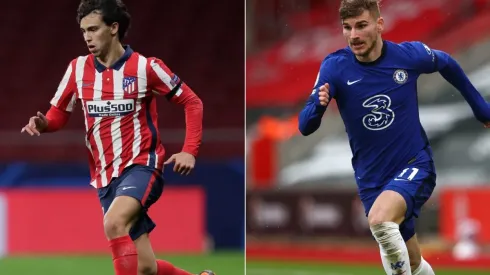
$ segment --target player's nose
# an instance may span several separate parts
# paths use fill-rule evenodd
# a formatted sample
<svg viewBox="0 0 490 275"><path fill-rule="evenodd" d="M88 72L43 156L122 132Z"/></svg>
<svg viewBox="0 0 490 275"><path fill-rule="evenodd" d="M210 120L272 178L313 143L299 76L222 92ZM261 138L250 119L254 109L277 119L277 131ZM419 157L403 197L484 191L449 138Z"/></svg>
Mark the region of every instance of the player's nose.
<svg viewBox="0 0 490 275"><path fill-rule="evenodd" d="M90 42L92 40L90 35L86 34L84 34L84 38L85 42Z"/></svg>
<svg viewBox="0 0 490 275"><path fill-rule="evenodd" d="M352 41L353 40L357 38L359 38L359 36L357 32L353 29L350 33L350 37Z"/></svg>

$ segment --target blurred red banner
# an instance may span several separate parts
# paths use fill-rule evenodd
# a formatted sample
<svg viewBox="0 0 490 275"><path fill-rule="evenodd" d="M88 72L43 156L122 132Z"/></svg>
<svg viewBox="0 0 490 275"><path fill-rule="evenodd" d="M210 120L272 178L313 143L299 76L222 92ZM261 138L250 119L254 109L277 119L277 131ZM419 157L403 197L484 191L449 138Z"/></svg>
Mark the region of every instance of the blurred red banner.
<svg viewBox="0 0 490 275"><path fill-rule="evenodd" d="M457 240L464 236L473 235L479 242L490 243L490 215L487 208L490 197L490 187L456 187L454 188L445 188L441 191L440 200L440 209L441 213L440 224L441 235L447 240L452 242Z"/></svg>
<svg viewBox="0 0 490 275"><path fill-rule="evenodd" d="M6 199L7 254L29 253L110 253L109 247L103 231L103 213L95 190L85 189L68 189L27 189L7 190L0 193ZM154 250L158 252L202 252L205 248L205 193L200 187L167 187L158 202L151 207L149 214L158 226L150 235Z"/></svg>

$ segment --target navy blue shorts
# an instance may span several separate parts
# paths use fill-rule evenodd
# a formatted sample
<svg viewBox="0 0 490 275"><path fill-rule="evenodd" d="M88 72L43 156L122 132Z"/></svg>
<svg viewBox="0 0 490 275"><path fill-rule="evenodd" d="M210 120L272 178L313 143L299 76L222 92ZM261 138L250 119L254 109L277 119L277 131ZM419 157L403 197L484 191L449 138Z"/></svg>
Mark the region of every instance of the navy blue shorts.
<svg viewBox="0 0 490 275"><path fill-rule="evenodd" d="M146 233L150 233L156 226L147 213L150 206L156 202L160 197L163 191L164 183L162 172L148 166L136 165L132 165L124 170L120 177L113 179L108 186L98 189L98 196L103 209L104 215L109 208L115 198L119 196L127 196L135 198L141 203L142 209L139 218L129 232L130 237L134 240Z"/></svg>
<svg viewBox="0 0 490 275"><path fill-rule="evenodd" d="M405 219L400 225L400 231L404 240L407 241L415 235L415 218L418 218L422 207L430 197L436 185L436 177L434 165L432 161L415 161L396 173L394 177L389 180L385 185L378 188L366 189L359 193L364 206L366 215L367 216L372 206L379 195L386 190L392 190L402 195L405 200L407 206L407 210L405 215Z"/></svg>

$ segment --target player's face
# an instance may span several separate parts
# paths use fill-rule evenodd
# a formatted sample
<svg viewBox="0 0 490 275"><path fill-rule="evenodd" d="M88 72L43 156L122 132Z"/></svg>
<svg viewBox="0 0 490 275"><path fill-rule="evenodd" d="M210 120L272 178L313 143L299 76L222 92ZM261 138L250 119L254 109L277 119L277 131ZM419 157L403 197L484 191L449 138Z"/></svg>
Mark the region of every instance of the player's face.
<svg viewBox="0 0 490 275"><path fill-rule="evenodd" d="M112 26L108 26L103 22L101 13L93 12L81 19L80 24L80 28L82 32L89 51L97 57L106 54L110 45L112 41L117 35L118 26L116 22Z"/></svg>
<svg viewBox="0 0 490 275"><path fill-rule="evenodd" d="M383 19L380 17L376 20L367 9L359 16L345 19L342 23L343 25L343 34L354 54L358 56L367 57L372 51L375 47L377 42L380 37L383 27Z"/></svg>

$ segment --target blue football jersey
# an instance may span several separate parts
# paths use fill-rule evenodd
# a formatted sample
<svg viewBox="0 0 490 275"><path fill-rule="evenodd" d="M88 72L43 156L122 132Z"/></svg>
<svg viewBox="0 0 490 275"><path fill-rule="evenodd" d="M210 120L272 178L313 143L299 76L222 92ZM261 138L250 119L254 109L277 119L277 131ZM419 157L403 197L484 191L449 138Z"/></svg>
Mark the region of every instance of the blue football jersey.
<svg viewBox="0 0 490 275"><path fill-rule="evenodd" d="M318 88L326 83L330 84L330 97L335 99L345 126L353 156L352 163L355 173L356 180L361 189L378 187L394 176L395 172L406 166L418 153L425 149L427 153L417 156L431 162L432 155L427 137L419 119L417 92L417 80L420 75L426 73L432 73L437 71L437 59L432 50L426 45L420 42L405 42L400 44L384 41L382 56L372 63L362 63L357 60L349 47L337 51L327 56L322 63L311 98L313 104L318 105ZM321 108L317 115L323 115Z"/></svg>

